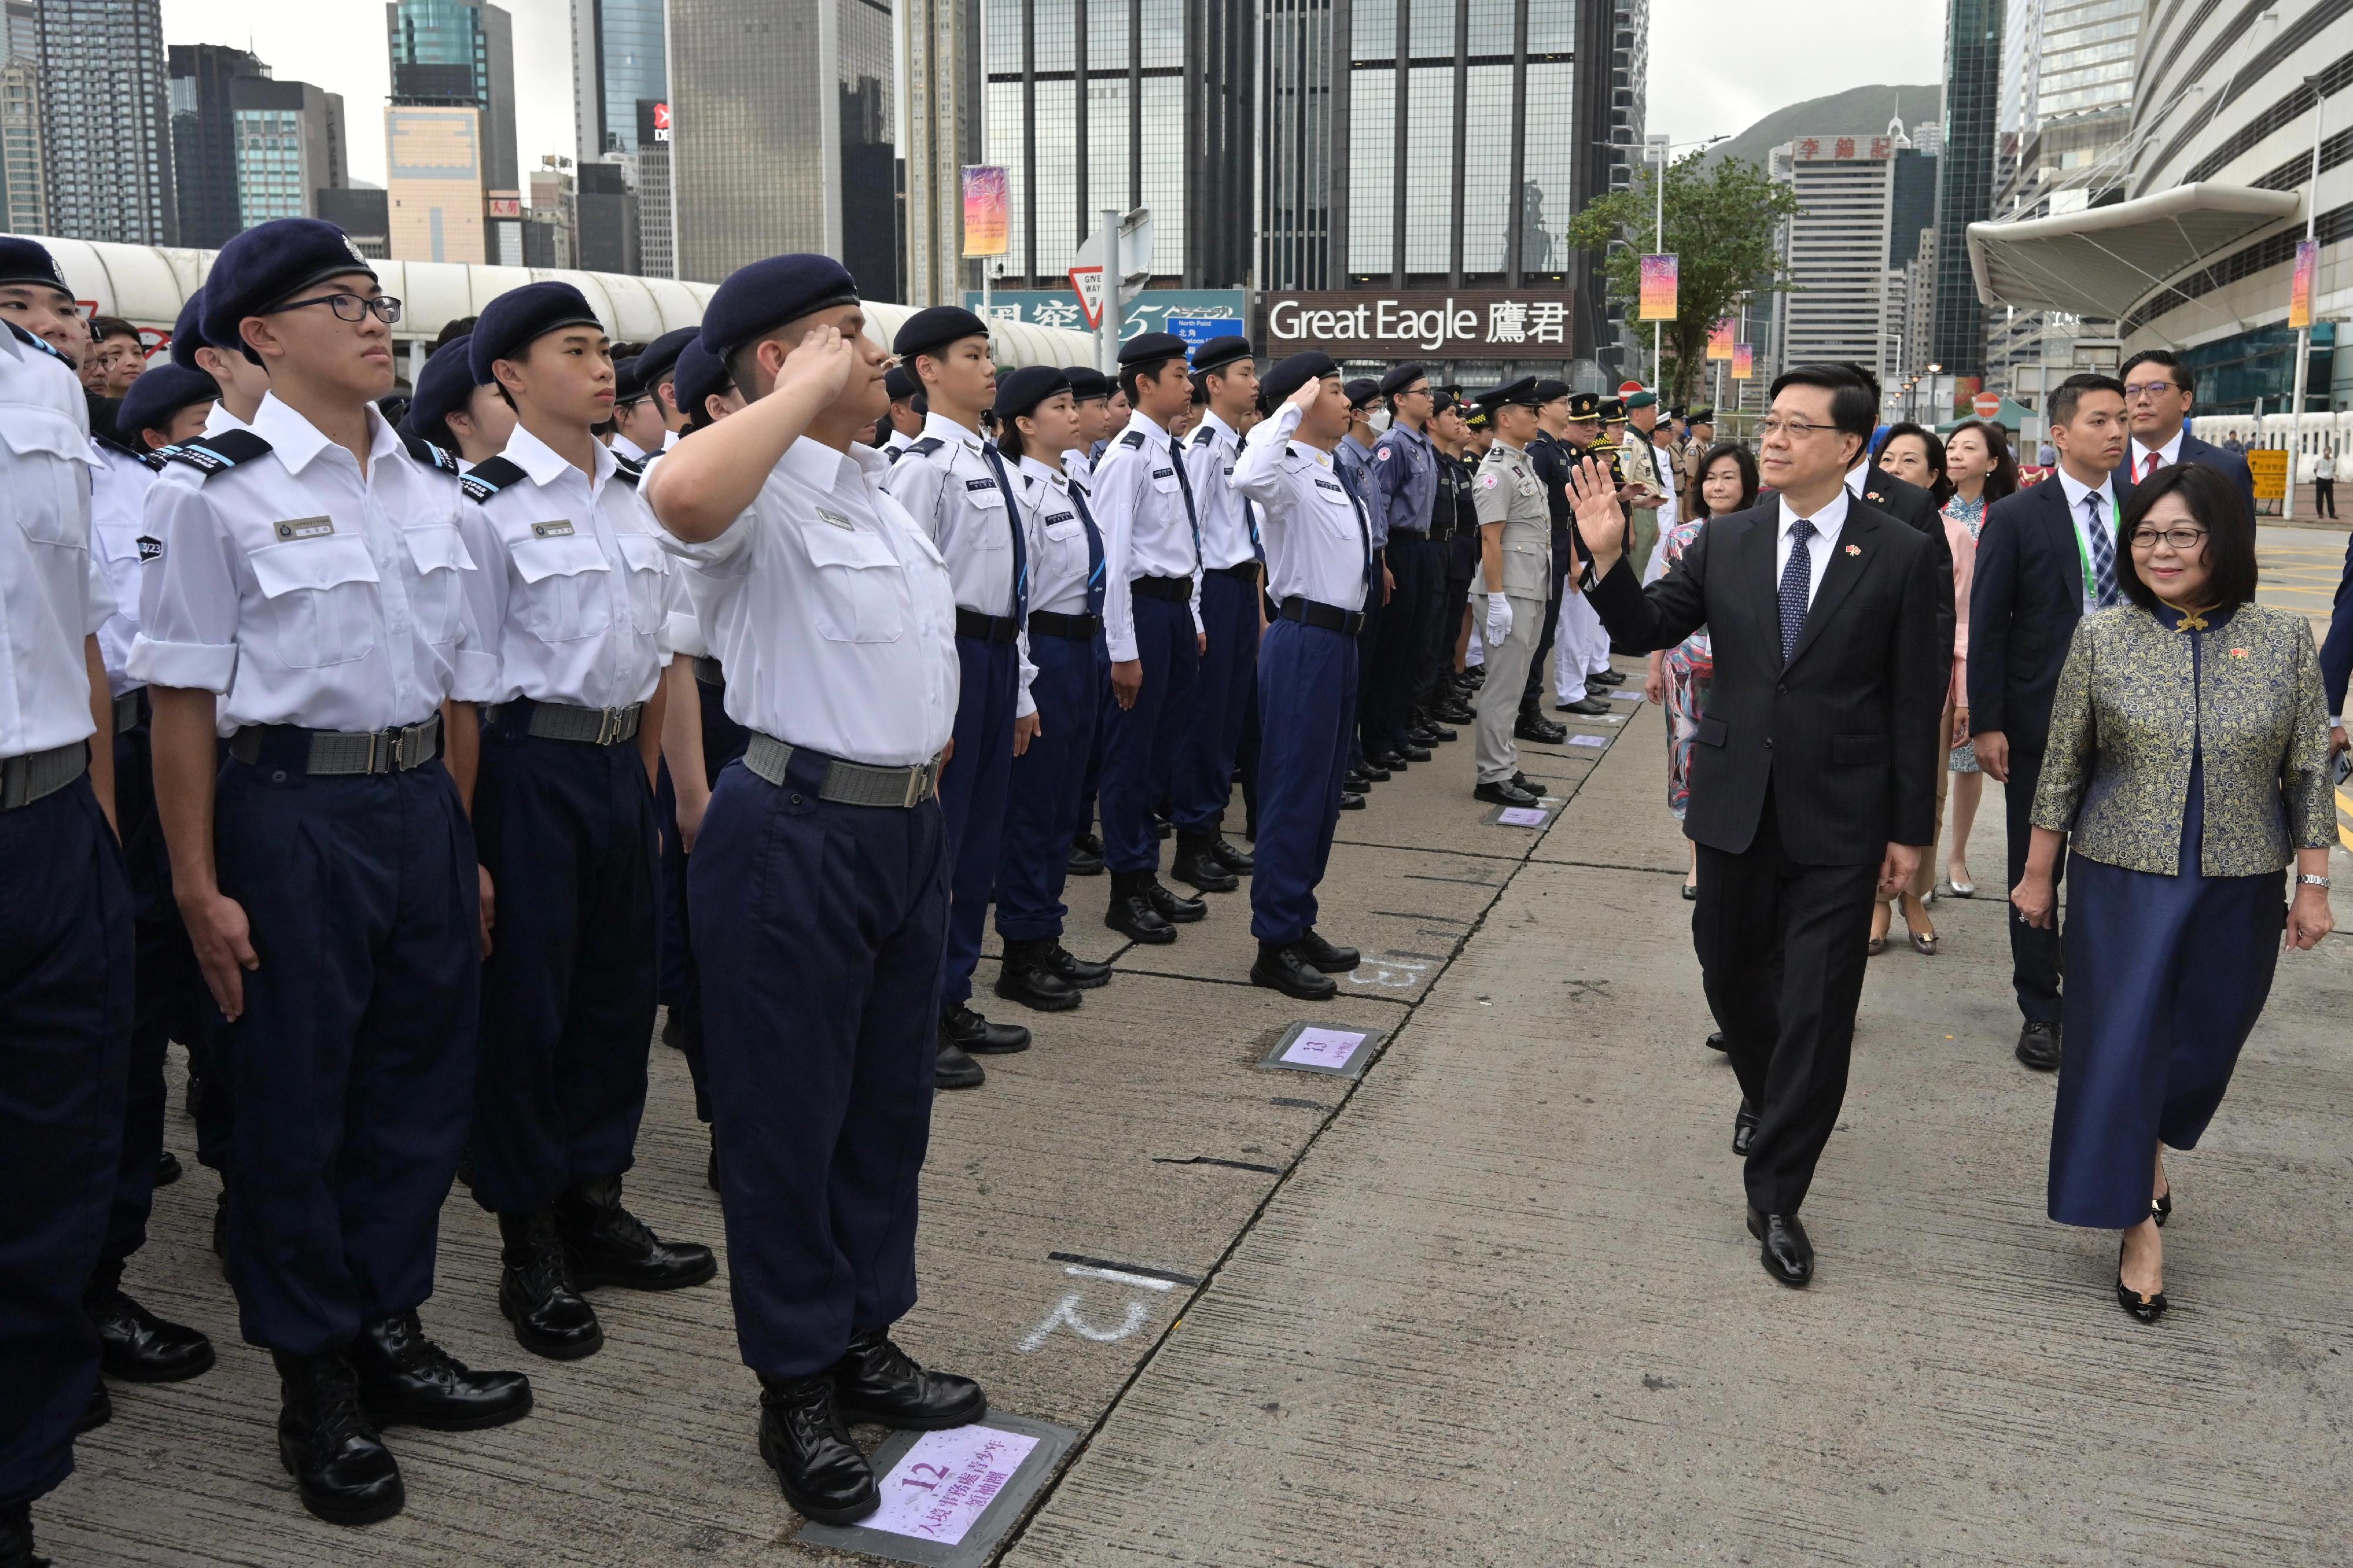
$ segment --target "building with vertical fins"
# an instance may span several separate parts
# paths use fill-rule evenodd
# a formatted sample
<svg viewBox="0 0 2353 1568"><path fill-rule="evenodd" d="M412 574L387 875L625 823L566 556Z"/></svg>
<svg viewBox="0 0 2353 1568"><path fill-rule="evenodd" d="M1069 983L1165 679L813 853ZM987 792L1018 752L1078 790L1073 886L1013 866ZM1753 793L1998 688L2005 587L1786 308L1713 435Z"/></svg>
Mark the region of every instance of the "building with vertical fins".
<svg viewBox="0 0 2353 1568"><path fill-rule="evenodd" d="M1984 374L1984 320L1970 267L1966 234L1969 224L1988 218L1992 210L1998 110L2004 43L2004 0L1948 0L1945 69L1944 118L1938 167L1936 275L1929 338L1929 358L1963 382Z"/></svg>
<svg viewBox="0 0 2353 1568"><path fill-rule="evenodd" d="M174 189L166 55L158 0L37 0L36 7L42 142L51 232L60 237L137 244L178 244L178 211Z"/></svg>

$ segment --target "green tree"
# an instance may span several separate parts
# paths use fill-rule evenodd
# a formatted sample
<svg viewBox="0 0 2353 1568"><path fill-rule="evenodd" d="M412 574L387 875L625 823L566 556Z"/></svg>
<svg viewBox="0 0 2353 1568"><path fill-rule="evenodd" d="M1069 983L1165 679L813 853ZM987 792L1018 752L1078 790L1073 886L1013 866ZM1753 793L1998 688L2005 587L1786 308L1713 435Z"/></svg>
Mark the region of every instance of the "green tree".
<svg viewBox="0 0 2353 1568"><path fill-rule="evenodd" d="M1696 151L1670 164L1665 177L1663 252L1678 257L1677 317L1662 324L1672 362L1670 403L1688 403L1704 373L1707 337L1715 321L1734 313L1743 298L1788 289L1788 275L1777 244L1779 224L1801 210L1792 188L1772 181L1758 164L1727 158L1706 163L1704 152ZM1604 270L1609 297L1633 310L1640 300L1640 257L1652 251L1657 234L1657 172L1646 165L1636 184L1589 202L1567 225L1567 241L1578 249L1607 252Z"/></svg>

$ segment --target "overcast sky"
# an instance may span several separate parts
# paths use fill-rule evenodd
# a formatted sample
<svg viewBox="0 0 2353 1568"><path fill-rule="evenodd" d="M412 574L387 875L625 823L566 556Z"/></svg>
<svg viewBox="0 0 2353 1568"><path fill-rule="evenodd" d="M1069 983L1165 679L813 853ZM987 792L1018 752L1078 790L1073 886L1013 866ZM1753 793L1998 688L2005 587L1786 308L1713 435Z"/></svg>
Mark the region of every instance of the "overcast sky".
<svg viewBox="0 0 2353 1568"><path fill-rule="evenodd" d="M1776 107L1868 83L1924 83L1941 79L1943 5L1926 0L1653 0L1648 94L1649 126L1683 142L1738 132ZM310 80L345 98L352 175L378 184L384 181L383 109L389 77L383 0L162 0L166 41L223 43L252 49L282 79ZM513 20L520 161L526 176L543 153L574 153L569 55L569 0L504 0Z"/></svg>

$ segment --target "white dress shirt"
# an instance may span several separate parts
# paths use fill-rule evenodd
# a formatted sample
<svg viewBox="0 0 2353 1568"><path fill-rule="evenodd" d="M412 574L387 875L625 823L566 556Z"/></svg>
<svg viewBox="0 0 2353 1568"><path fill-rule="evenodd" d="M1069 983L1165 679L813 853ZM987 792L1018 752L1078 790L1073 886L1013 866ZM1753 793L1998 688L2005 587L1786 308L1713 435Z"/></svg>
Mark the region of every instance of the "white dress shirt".
<svg viewBox="0 0 2353 1568"><path fill-rule="evenodd" d="M216 400L207 416L203 431L203 436L211 437L228 431L251 429L250 426L229 411L224 401Z"/></svg>
<svg viewBox="0 0 2353 1568"><path fill-rule="evenodd" d="M90 550L90 468L94 462L87 426L87 404L75 372L50 351L24 342L0 324L0 509L14 520L0 529L0 759L42 752L84 740L94 734L84 639L101 630L115 606Z"/></svg>
<svg viewBox="0 0 2353 1568"><path fill-rule="evenodd" d="M1221 570L1253 561L1257 552L1248 500L1234 488L1232 477L1241 447L1240 434L1214 412L1205 412L1200 425L1185 444L1183 453L1193 489L1199 524L1204 569Z"/></svg>
<svg viewBox="0 0 2353 1568"><path fill-rule="evenodd" d="M688 579L704 636L727 671L725 710L736 722L797 747L872 766L913 766L936 758L951 736L960 691L953 588L941 553L882 488L890 459L860 442L843 454L806 437L787 447L748 510L713 541L691 544L664 531L663 547L695 566Z"/></svg>
<svg viewBox="0 0 2353 1568"><path fill-rule="evenodd" d="M129 660L133 682L216 692L221 734L249 724L287 724L353 733L420 723L446 700L490 701L499 679L496 649L474 623L464 581L477 567L461 534L462 495L453 476L416 462L375 408L365 410L370 444L367 469L273 394L259 407L251 429L272 451L214 474L172 461L149 490L145 531L163 542L162 555L143 570L139 630Z"/></svg>
<svg viewBox="0 0 2353 1568"><path fill-rule="evenodd" d="M2105 477L2096 489L2077 481L2062 464L2056 473L2065 495L2079 549L2079 575L2084 582L2083 612L2089 615L2100 608L2096 573L2089 569L2094 559L2086 517L2085 497L2096 494L2101 498L2100 514L2113 551L2118 559L2116 570L2121 574L2124 544L2118 533L2119 509L2112 482Z"/></svg>
<svg viewBox="0 0 2353 1568"><path fill-rule="evenodd" d="M882 444L882 449L886 456L894 459L913 444L913 439L893 426Z"/></svg>
<svg viewBox="0 0 2353 1568"><path fill-rule="evenodd" d="M617 457L624 458L634 463L642 464L649 456L646 450L627 437L617 433L610 442L609 450Z"/></svg>
<svg viewBox="0 0 2353 1568"><path fill-rule="evenodd" d="M887 467L884 489L934 543L948 565L957 605L987 616L1005 617L1016 615L1016 570L1012 531L1024 525L1018 513L1011 510L980 437L934 411L927 416L923 435L902 458ZM927 453L923 447L933 440L939 444ZM1025 559L1030 542L1024 534Z"/></svg>
<svg viewBox="0 0 2353 1568"><path fill-rule="evenodd" d="M1104 539L1108 563L1104 630L1111 661L1123 662L1138 658L1130 583L1140 576L1191 577L1191 612L1197 633L1204 626L1199 615L1199 555L1193 518L1176 474L1178 458L1167 430L1137 411L1102 454L1087 489L1092 512Z"/></svg>
<svg viewBox="0 0 2353 1568"><path fill-rule="evenodd" d="M1063 470L1068 477L1083 486L1092 482L1093 464L1089 454L1074 447L1062 453Z"/></svg>
<svg viewBox="0 0 2353 1568"><path fill-rule="evenodd" d="M157 476L154 469L122 449L92 440L91 547L94 560L106 577L116 610L98 631L100 647L112 695L119 697L138 686L128 675L129 653L137 630L142 563L160 555L160 543L145 532L143 518L146 494Z"/></svg>
<svg viewBox="0 0 2353 1568"><path fill-rule="evenodd" d="M2160 447L2154 448L2147 447L2137 437L2130 438L2128 446L2128 477L2131 482L2137 483L2147 476L2145 472L2148 457L2153 453L2158 457L2159 468L2172 467L2178 464L2187 427L2178 427L2172 437Z"/></svg>
<svg viewBox="0 0 2353 1568"><path fill-rule="evenodd" d="M1810 519L1816 531L1807 542L1810 562L1807 605L1810 608L1831 562L1848 513L1849 493L1843 489ZM1794 542L1791 529L1799 517L1783 495L1778 501L1778 521L1776 543L1775 581L1777 587L1787 569Z"/></svg>
<svg viewBox="0 0 2353 1568"><path fill-rule="evenodd" d="M1261 534L1267 559L1271 595L1278 605L1292 597L1302 597L1347 611L1361 610L1365 602L1371 549L1369 520L1342 484L1330 453L1291 440L1301 421L1302 409L1287 401L1250 432L1234 471L1235 487L1261 508Z"/></svg>
<svg viewBox="0 0 2353 1568"><path fill-rule="evenodd" d="M1655 486L1664 499L1656 512L1657 539L1644 569L1642 580L1646 584L1663 576L1666 567L1665 550L1669 536L1680 521L1679 499L1676 492L1678 470L1672 448L1648 443ZM1859 482L1851 474L1850 482Z"/></svg>
<svg viewBox="0 0 2353 1568"><path fill-rule="evenodd" d="M670 564L655 521L609 450L592 441L596 472L592 479L519 423L501 455L525 475L468 509L465 537L480 569L469 577L474 616L501 661L494 701L519 697L583 708L619 708L649 700L670 656Z"/></svg>
<svg viewBox="0 0 2353 1568"><path fill-rule="evenodd" d="M1023 456L1013 476L1019 492L1018 499L1026 514L1031 545L1029 609L1064 615L1087 615L1089 581L1095 568L1081 511L1082 492L1063 474L1033 457ZM1025 626L1020 637L1021 688L1016 717L1027 716L1036 710L1030 689L1036 671L1029 655L1029 637Z"/></svg>

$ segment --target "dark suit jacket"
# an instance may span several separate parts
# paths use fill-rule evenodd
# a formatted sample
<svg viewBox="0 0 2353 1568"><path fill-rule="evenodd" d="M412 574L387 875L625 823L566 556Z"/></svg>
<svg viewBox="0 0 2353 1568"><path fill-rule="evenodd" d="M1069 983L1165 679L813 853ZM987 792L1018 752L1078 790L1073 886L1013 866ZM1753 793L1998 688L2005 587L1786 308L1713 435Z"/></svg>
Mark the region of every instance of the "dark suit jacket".
<svg viewBox="0 0 2353 1568"><path fill-rule="evenodd" d="M1932 556L1939 563L1941 588L1937 600L1936 621L1938 641L1949 664L1957 626L1953 563L1939 507L1931 491L1873 466L1865 477L1862 500L1915 529L1929 540Z"/></svg>
<svg viewBox="0 0 2353 1568"><path fill-rule="evenodd" d="M2209 443L2185 433L2179 455L2179 462L2197 464L2216 470L2231 479L2240 492L2251 521L2254 516L2254 500L2251 469L2243 456ZM2132 447L2127 444L2126 466L2112 476L2120 508L2128 503L2137 481L2130 471Z"/></svg>
<svg viewBox="0 0 2353 1568"><path fill-rule="evenodd" d="M2349 539L2344 572L2335 594L2330 623L2318 657L2327 708L2332 718L2344 712L2349 677L2353 679L2353 541Z"/></svg>
<svg viewBox="0 0 2353 1568"><path fill-rule="evenodd" d="M2062 481L2056 474L1989 507L1978 543L1971 593L1967 679L1971 733L2002 731L2016 752L2040 755L2045 748L2053 693L2083 607L2083 571L2073 524Z"/></svg>
<svg viewBox="0 0 2353 1568"><path fill-rule="evenodd" d="M1663 577L1645 589L1623 558L1591 591L1589 600L1620 652L1644 653L1673 647L1704 625L1712 636L1715 673L1696 732L1685 834L1698 843L1736 855L1752 847L1769 788L1785 851L1800 864L1876 864L1890 842L1926 845L1933 839L1942 688L1950 681L1950 648L1937 646L1933 612L1939 585L1949 598L1950 570L1940 569L1923 534L1864 503L1850 501L1847 517L1788 665L1781 658L1776 563L1778 500L1710 521Z"/></svg>

